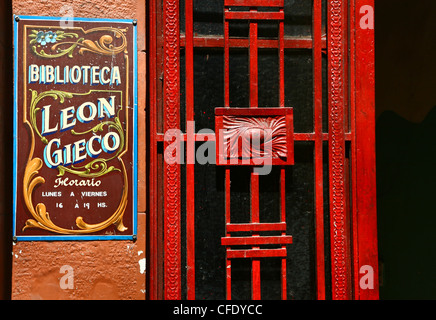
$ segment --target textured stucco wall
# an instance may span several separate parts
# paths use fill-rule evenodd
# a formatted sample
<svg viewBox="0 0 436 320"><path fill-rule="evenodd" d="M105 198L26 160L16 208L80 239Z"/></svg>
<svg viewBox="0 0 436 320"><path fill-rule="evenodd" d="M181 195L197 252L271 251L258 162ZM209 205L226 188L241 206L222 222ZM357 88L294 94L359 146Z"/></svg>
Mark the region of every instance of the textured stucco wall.
<svg viewBox="0 0 436 320"><path fill-rule="evenodd" d="M126 241L54 242L19 242L13 246L12 299L47 299L51 300L64 299L145 299L145 260L144 241L139 240L135 242ZM140 224L138 231L144 233L144 225ZM73 279L69 281L65 278L71 275ZM65 287L68 283L72 284L72 288ZM68 272L63 268L70 268Z"/></svg>
<svg viewBox="0 0 436 320"><path fill-rule="evenodd" d="M21 15L64 16L66 12L72 9L75 17L104 18L111 18L116 19L129 18L138 20L138 126L138 148L139 152L138 177L138 241L96 241L74 242L17 242L12 247L12 299L145 299L145 223L146 219L145 210L145 83L145 67L146 63L145 48L145 0L96 0L90 1L76 0L72 1L40 0L12 0L12 14ZM73 278L73 288L62 289L61 284L67 274L61 272L63 266L71 266Z"/></svg>

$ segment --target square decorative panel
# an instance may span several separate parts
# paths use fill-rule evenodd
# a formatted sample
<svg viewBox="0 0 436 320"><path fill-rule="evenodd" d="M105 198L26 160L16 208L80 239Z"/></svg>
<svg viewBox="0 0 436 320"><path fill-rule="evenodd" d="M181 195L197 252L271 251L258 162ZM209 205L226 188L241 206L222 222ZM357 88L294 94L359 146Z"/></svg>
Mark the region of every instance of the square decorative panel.
<svg viewBox="0 0 436 320"><path fill-rule="evenodd" d="M294 164L293 119L293 108L215 108L216 160L217 165L264 165L268 164L273 165L290 165Z"/></svg>

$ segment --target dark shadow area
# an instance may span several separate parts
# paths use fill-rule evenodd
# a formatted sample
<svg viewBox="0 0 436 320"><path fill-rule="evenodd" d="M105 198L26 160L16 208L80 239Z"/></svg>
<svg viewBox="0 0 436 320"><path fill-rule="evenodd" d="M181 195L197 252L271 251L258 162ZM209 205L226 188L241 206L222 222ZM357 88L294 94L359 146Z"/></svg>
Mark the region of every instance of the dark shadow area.
<svg viewBox="0 0 436 320"><path fill-rule="evenodd" d="M436 22L434 18L436 11L436 2L432 0L413 1L405 0L385 0L376 2L375 12L376 58L376 113L378 118L376 124L378 237L380 268L380 299L436 299L436 276L434 272L436 265L436 204L434 200L436 188L436 108L436 61L434 57L436 46Z"/></svg>
<svg viewBox="0 0 436 320"><path fill-rule="evenodd" d="M377 122L376 136L377 140L377 186L379 239L380 251L380 265L382 273L381 294L381 299L436 299L436 236L435 228L436 224L436 204L435 200L436 182L436 108L434 108L422 123L416 124L408 121L391 111L387 111L381 115Z"/></svg>

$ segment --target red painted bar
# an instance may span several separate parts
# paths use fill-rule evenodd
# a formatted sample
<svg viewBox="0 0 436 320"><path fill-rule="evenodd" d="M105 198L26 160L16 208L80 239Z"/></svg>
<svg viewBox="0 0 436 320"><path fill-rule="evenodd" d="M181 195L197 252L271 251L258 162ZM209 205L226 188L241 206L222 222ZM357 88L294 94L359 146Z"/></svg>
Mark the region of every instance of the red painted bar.
<svg viewBox="0 0 436 320"><path fill-rule="evenodd" d="M284 0L225 0L224 2L224 6L231 6L250 7L283 7L284 5Z"/></svg>
<svg viewBox="0 0 436 320"><path fill-rule="evenodd" d="M254 172L254 168L252 168L251 179L251 223L259 223L259 176ZM260 259L252 259L252 300L261 300L260 263ZM253 236L257 237L256 233L253 233ZM253 247L253 249L258 249L258 247Z"/></svg>
<svg viewBox="0 0 436 320"><path fill-rule="evenodd" d="M230 212L231 214L230 207L231 209L230 202L231 183L230 174L230 168L226 166L225 173L225 205L226 225L226 236L230 236L229 232L232 232L231 227L228 226L232 226Z"/></svg>
<svg viewBox="0 0 436 320"><path fill-rule="evenodd" d="M279 106L281 107L285 107L285 80L284 53L285 48L284 35L284 21L280 21L279 24L279 41L278 39L279 45ZM283 12L283 9L281 9L281 12Z"/></svg>
<svg viewBox="0 0 436 320"><path fill-rule="evenodd" d="M233 11L225 11L225 19L228 20L235 20L233 19L240 20L283 20L284 18L284 13L282 12L261 12Z"/></svg>
<svg viewBox="0 0 436 320"><path fill-rule="evenodd" d="M315 226L316 266L317 300L325 300L325 263L324 240L324 222L323 179L323 149L322 116L322 47L321 43L322 31L322 0L314 0L313 7L313 82L314 120L314 150L315 194Z"/></svg>
<svg viewBox="0 0 436 320"><path fill-rule="evenodd" d="M226 226L226 236L229 237L230 235L231 230L229 230L227 226L229 226L231 221L230 212L230 194L231 190L230 169L226 166L225 173L225 204ZM231 300L231 262L226 253L226 299Z"/></svg>
<svg viewBox="0 0 436 320"><path fill-rule="evenodd" d="M328 35L329 50L328 51L328 80L329 86L328 90L329 100L329 170L330 192L330 222L331 246L332 299L336 300L344 300L350 298L349 278L350 272L348 263L347 250L348 240L346 236L347 227L346 222L346 217L345 168L345 133L344 114L346 91L347 89L344 80L346 69L345 60L344 56L348 53L345 44L347 25L344 19L344 11L347 8L346 1L328 0L328 28L330 31Z"/></svg>
<svg viewBox="0 0 436 320"><path fill-rule="evenodd" d="M224 105L226 108L230 108L229 85L230 80L229 77L229 37L229 22L226 20L224 20ZM230 168L226 166L225 173L225 205L226 225L230 224L231 219L230 202L231 183L230 176ZM226 299L231 301L231 259L228 257L226 249ZM230 236L229 229L228 231L226 227L226 236Z"/></svg>
<svg viewBox="0 0 436 320"><path fill-rule="evenodd" d="M258 36L257 31L258 33L258 27L257 23L251 22L249 29L250 42L249 49L250 81L250 108L258 108L258 51L257 40Z"/></svg>
<svg viewBox="0 0 436 320"><path fill-rule="evenodd" d="M229 51L229 23L226 19L224 22L224 105L226 108L230 107L229 86L230 79L229 78L229 66L230 62Z"/></svg>
<svg viewBox="0 0 436 320"><path fill-rule="evenodd" d="M313 133L294 133L294 140L297 141L314 141L315 139L315 134ZM215 141L215 134L200 133L196 133L195 136L195 140L196 142L207 141ZM156 141L159 142L163 142L164 140L164 134L160 133L156 134ZM322 137L323 141L328 141L329 137L328 133L322 133ZM345 133L345 141L351 141L351 137L352 137L351 133ZM185 141L187 141L187 134L182 134L181 138ZM272 108L267 108L270 109L274 109ZM235 109L237 108L233 108L231 109Z"/></svg>
<svg viewBox="0 0 436 320"><path fill-rule="evenodd" d="M150 110L149 114L150 136L150 141L153 141L150 145L149 162L149 198L148 200L151 204L148 211L150 228L148 228L149 235L148 240L149 251L148 256L147 274L149 278L149 285L147 289L150 299L154 300L158 300L158 258L158 233L157 210L158 204L157 189L157 146L156 142L157 124L157 90L156 85L157 77L156 64L155 62L157 53L156 50L156 38L152 36L148 44L149 56L150 61L148 70L149 78L149 88ZM156 1L149 1L149 22L148 26L150 34L156 36Z"/></svg>
<svg viewBox="0 0 436 320"><path fill-rule="evenodd" d="M349 72L349 88L350 96L349 94L350 116L350 130L353 134L351 139L350 162L351 187L350 185L352 203L350 216L351 215L353 239L352 247L353 261L353 278L354 282L353 295L353 299L358 299L359 285L359 269L358 264L359 260L356 256L358 252L358 242L357 244L358 237L354 236L358 234L358 227L356 222L358 221L357 210L355 202L357 191L357 186L355 182L357 181L356 158L356 150L355 146L356 140L354 135L356 126L355 119L356 96L355 91L355 81L353 80L356 76L355 71L355 32L354 28L356 28L354 12L354 1L351 0L349 10L349 24L351 27L349 34L349 65L350 63Z"/></svg>
<svg viewBox="0 0 436 320"><path fill-rule="evenodd" d="M164 230L164 244L165 248L164 269L164 298L167 300L181 300L181 240L180 214L181 210L180 183L180 165L176 163L172 164L164 163L164 213L165 217ZM171 129L178 129L180 126L180 77L179 73L180 69L179 26L179 0L164 0L164 7L164 75L164 131ZM164 142L164 150L167 150L168 142Z"/></svg>
<svg viewBox="0 0 436 320"><path fill-rule="evenodd" d="M256 236L254 237L224 237L220 240L222 245L255 245L276 244L292 244L292 236Z"/></svg>
<svg viewBox="0 0 436 320"><path fill-rule="evenodd" d="M165 299L165 294L164 290L165 284L165 277L164 260L165 250L164 227L165 222L164 211L164 203L163 199L164 187L164 166L162 154L156 154L157 163L157 168L155 168L157 176L157 187L155 190L157 201L156 207L155 209L157 213L157 231L158 237L156 250L158 257L157 277L158 281L157 294L159 300ZM161 76L164 72L164 66L163 62L164 58L164 36L162 30L164 29L163 8L163 1L156 1L156 28L157 32L156 37L156 54L155 58L156 68L156 109L157 113L155 117L156 121L156 126L157 132L162 132L164 125L164 119L163 115L164 111L164 90Z"/></svg>
<svg viewBox="0 0 436 320"><path fill-rule="evenodd" d="M282 230L282 236L286 236L286 172L284 167L282 166L280 170L280 210L281 214L280 216L281 224L284 224L285 226L284 230ZM286 258L282 258L281 275L281 296L282 300L287 300L287 275L286 277L287 269L287 265ZM286 249L285 245L281 248Z"/></svg>
<svg viewBox="0 0 436 320"><path fill-rule="evenodd" d="M374 85L375 77L374 44L374 29L361 29L359 20L366 14L371 14L364 10L360 12L363 5L374 10L375 0L355 0L354 12L355 20L355 87L355 115L356 127L355 131L356 179L355 183L357 186L355 204L357 211L357 255L359 271L359 279L368 272L360 273L361 266L372 267L374 288L357 288L356 297L363 300L374 299L379 299L378 255L377 234L376 190L375 137L375 89Z"/></svg>
<svg viewBox="0 0 436 320"><path fill-rule="evenodd" d="M224 106L228 109L230 106L229 87L230 78L229 80L229 66L230 62L229 51L229 23L226 19L224 22ZM230 188L231 184L230 175L230 168L226 166L225 173L225 204L226 208L225 212L226 218L226 225L230 223L231 219L230 212ZM226 250L226 299L231 301L231 261L228 256ZM230 236L229 232L226 228L226 236Z"/></svg>
<svg viewBox="0 0 436 320"><path fill-rule="evenodd" d="M287 300L287 278L286 274L287 266L286 257L284 257L283 259L282 257L281 275L281 282L282 286L281 291L281 299L283 300ZM285 247L284 249L286 250Z"/></svg>
<svg viewBox="0 0 436 320"><path fill-rule="evenodd" d="M187 144L187 155L188 159L186 167L186 226L187 248L187 300L195 300L195 195L195 177L194 166L195 140ZM186 87L185 91L186 97L186 121L194 121L194 57L193 53L194 49L193 42L193 0L185 0L185 36L186 40L185 55L185 75ZM186 123L186 127L188 131L188 140L191 135L189 133L195 134L191 124Z"/></svg>
<svg viewBox="0 0 436 320"><path fill-rule="evenodd" d="M209 48L222 48L225 46L225 42L224 37L216 36L194 36L194 47ZM283 47L286 49L312 49L312 38L308 37L285 37L283 41ZM249 44L249 40L244 38L231 38L227 41L230 48L248 48ZM258 39L258 48L280 48L279 40L269 39ZM180 44L183 48L186 44L186 40L184 34L181 35ZM322 48L326 50L326 40L324 36L322 39Z"/></svg>
<svg viewBox="0 0 436 320"><path fill-rule="evenodd" d="M249 29L249 36L250 40L249 47L249 69L250 95L249 93L250 101L250 108L258 108L258 49L257 45L258 31L258 26L256 22L250 22ZM251 177L251 221L253 223L259 223L259 176L254 172L254 168L252 168ZM256 259L252 259L252 300L261 300L261 290L260 267L260 260ZM257 10L250 10L250 13L254 14L258 13ZM253 236L257 236L257 234L253 232ZM253 249L257 249L257 247L253 247Z"/></svg>
<svg viewBox="0 0 436 320"><path fill-rule="evenodd" d="M263 223L231 224L227 224L226 227L227 232L240 232L257 231L255 232L264 231L286 231L286 224L285 222L281 222L279 223Z"/></svg>
<svg viewBox="0 0 436 320"><path fill-rule="evenodd" d="M228 259L241 258L260 258L275 257L279 257L286 258L287 254L287 250L282 248L278 248L280 249L256 249L240 250L236 250L228 249L227 251L227 255Z"/></svg>
<svg viewBox="0 0 436 320"><path fill-rule="evenodd" d="M290 108L276 108L272 107L270 108L256 109L256 107L250 107L255 109L249 111L249 114L252 116L283 115L292 115L294 111ZM231 110L231 115L238 116L242 116L247 115L247 108L240 108L232 107ZM226 108L215 108L215 115L225 115L230 114ZM257 89L250 98L256 100L256 101L253 100L254 105L257 107ZM257 88L257 82L254 88L258 89ZM257 64L252 63L256 66ZM257 80L257 75L255 79ZM251 96L251 91L250 94Z"/></svg>
<svg viewBox="0 0 436 320"><path fill-rule="evenodd" d="M284 22L282 19L279 23L279 40L278 38L279 46L279 106L284 109L285 106L285 79L284 52L285 48L284 35ZM281 217L280 219L282 223L286 224L286 172L284 167L282 166L280 170L280 205ZM287 278L286 274L287 272L286 268L287 268L286 258L283 258L281 264L281 296L282 300L287 300ZM282 232L282 236L286 236L286 229ZM282 7L279 11L285 13ZM287 247L283 246L282 248L284 249Z"/></svg>
<svg viewBox="0 0 436 320"><path fill-rule="evenodd" d="M285 168L282 166L280 170L280 213L281 211L280 218L281 222L277 224L285 227L280 231L286 231L286 181Z"/></svg>

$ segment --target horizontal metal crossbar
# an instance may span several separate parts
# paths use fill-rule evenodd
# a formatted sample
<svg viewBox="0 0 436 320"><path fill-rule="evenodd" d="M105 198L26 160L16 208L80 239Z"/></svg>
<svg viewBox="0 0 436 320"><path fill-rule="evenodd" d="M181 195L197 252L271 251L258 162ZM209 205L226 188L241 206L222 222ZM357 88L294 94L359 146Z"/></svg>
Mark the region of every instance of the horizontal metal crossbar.
<svg viewBox="0 0 436 320"><path fill-rule="evenodd" d="M224 2L224 6L231 6L250 7L284 7L284 0L225 0Z"/></svg>
<svg viewBox="0 0 436 320"><path fill-rule="evenodd" d="M225 19L228 20L283 20L284 18L284 12L262 12L236 11L231 12L229 11L225 11Z"/></svg>
<svg viewBox="0 0 436 320"><path fill-rule="evenodd" d="M224 37L220 36L205 36L194 36L193 43L194 48L224 48ZM312 49L313 45L312 38L310 37L284 37L284 49ZM229 48L249 48L249 39L245 38L229 38L228 42ZM269 48L273 48L277 49L279 46L279 41L276 39L258 39L258 49ZM186 43L186 39L184 34L182 33L180 37L180 46L185 47ZM324 36L321 40L322 48L326 49L326 40Z"/></svg>
<svg viewBox="0 0 436 320"><path fill-rule="evenodd" d="M227 259L240 258L258 258L279 257L286 258L287 256L287 252L286 248L282 248L278 249L256 249L240 250L236 250L228 249L227 252Z"/></svg>
<svg viewBox="0 0 436 320"><path fill-rule="evenodd" d="M315 139L315 134L313 133L294 133L294 140L297 141L314 141ZM194 136L195 141L215 141L215 134L197 133ZM159 142L163 142L164 140L165 135L162 133L157 133L156 136L156 141ZM328 133L322 133L321 137L323 141L328 141L329 137ZM345 141L351 141L351 133L345 133ZM186 133L181 133L182 136L180 137L183 141L187 141L188 138Z"/></svg>
<svg viewBox="0 0 436 320"><path fill-rule="evenodd" d="M278 108L274 107L262 108L263 107L255 108L235 108L237 107L229 108L225 108L219 107L215 109L215 115L219 116L220 115L244 116L270 116L285 115L289 115L293 114L292 108Z"/></svg>
<svg viewBox="0 0 436 320"><path fill-rule="evenodd" d="M229 232L247 232L252 231L256 232L263 231L286 231L286 224L285 222L282 222L278 223L263 223L231 224L227 224L226 227L226 231Z"/></svg>
<svg viewBox="0 0 436 320"><path fill-rule="evenodd" d="M250 236L248 237L225 237L221 238L221 243L226 246L237 245L266 245L283 244L281 245L288 244L292 244L292 236Z"/></svg>

